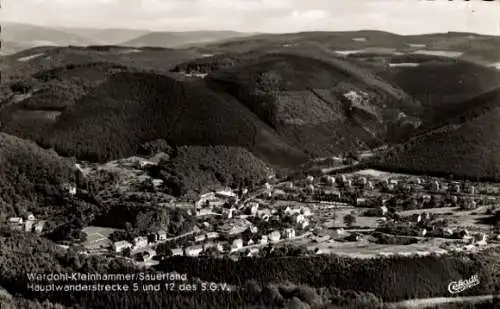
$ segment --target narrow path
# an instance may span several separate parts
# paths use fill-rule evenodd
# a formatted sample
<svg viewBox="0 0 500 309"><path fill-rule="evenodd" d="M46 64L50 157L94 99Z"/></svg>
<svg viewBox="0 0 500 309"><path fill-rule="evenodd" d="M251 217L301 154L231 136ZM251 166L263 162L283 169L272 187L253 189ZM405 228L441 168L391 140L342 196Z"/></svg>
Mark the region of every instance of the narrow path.
<svg viewBox="0 0 500 309"><path fill-rule="evenodd" d="M469 296L459 297L446 297L426 298L409 300L393 303L388 304L386 308L391 309L404 309L409 308L413 309L418 308L426 308L430 306L434 306L438 305L458 303L466 303L473 304L480 303L492 300L500 297L500 295L495 295L490 294L490 295Z"/></svg>

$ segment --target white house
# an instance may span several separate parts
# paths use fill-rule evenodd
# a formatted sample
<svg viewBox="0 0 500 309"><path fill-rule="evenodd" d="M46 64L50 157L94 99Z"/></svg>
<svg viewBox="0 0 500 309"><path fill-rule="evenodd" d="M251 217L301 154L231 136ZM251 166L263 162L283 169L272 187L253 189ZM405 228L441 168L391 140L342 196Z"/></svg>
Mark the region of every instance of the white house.
<svg viewBox="0 0 500 309"><path fill-rule="evenodd" d="M250 248L247 256L256 256L259 252L259 248L255 248L254 246L254 248Z"/></svg>
<svg viewBox="0 0 500 309"><path fill-rule="evenodd" d="M120 241L113 243L112 247L114 252L119 253L123 252L125 249L130 248L132 247L132 243L131 243L127 241Z"/></svg>
<svg viewBox="0 0 500 309"><path fill-rule="evenodd" d="M235 250L241 249L243 247L243 243L242 239L238 238L240 239L235 239L232 243L231 249L234 251Z"/></svg>
<svg viewBox="0 0 500 309"><path fill-rule="evenodd" d="M237 194L232 191L233 190L227 189L225 190L221 190L216 192L215 195L217 197L227 199L233 198L237 198Z"/></svg>
<svg viewBox="0 0 500 309"><path fill-rule="evenodd" d="M347 181L347 177L344 175L338 175L337 178L337 182L346 183Z"/></svg>
<svg viewBox="0 0 500 309"><path fill-rule="evenodd" d="M442 233L443 231L444 236L449 237L450 237L454 234L454 230L449 228L445 228L447 229L443 229Z"/></svg>
<svg viewBox="0 0 500 309"><path fill-rule="evenodd" d="M27 213L26 220L30 221L34 221L36 220L35 216L31 213L29 213L28 215Z"/></svg>
<svg viewBox="0 0 500 309"><path fill-rule="evenodd" d="M215 242L211 241L207 242L203 244L203 249L206 250L210 248L217 248L217 244Z"/></svg>
<svg viewBox="0 0 500 309"><path fill-rule="evenodd" d="M292 228L288 228L283 231L283 236L286 238L291 239L289 238L294 238L295 236L295 230Z"/></svg>
<svg viewBox="0 0 500 309"><path fill-rule="evenodd" d="M380 209L381 215L384 216L388 213L388 208L385 206L381 206Z"/></svg>
<svg viewBox="0 0 500 309"><path fill-rule="evenodd" d="M223 242L218 242L217 245L217 250L222 253L223 252L230 251L231 246L230 245L227 241L221 241Z"/></svg>
<svg viewBox="0 0 500 309"><path fill-rule="evenodd" d="M318 255L325 254L329 254L330 252L331 251L327 248L317 247L319 248L315 248L314 252Z"/></svg>
<svg viewBox="0 0 500 309"><path fill-rule="evenodd" d="M339 228L334 231L336 237L339 237L344 236L348 233L342 228Z"/></svg>
<svg viewBox="0 0 500 309"><path fill-rule="evenodd" d="M199 254L203 251L203 247L202 245L198 245L196 246L192 246L185 248L185 254L186 256L195 257L199 256Z"/></svg>
<svg viewBox="0 0 500 309"><path fill-rule="evenodd" d="M164 182L162 179L153 179L152 182L154 187L156 188L162 186Z"/></svg>
<svg viewBox="0 0 500 309"><path fill-rule="evenodd" d="M159 241L165 241L167 239L167 235L166 231L161 230L157 232L157 236Z"/></svg>
<svg viewBox="0 0 500 309"><path fill-rule="evenodd" d="M205 221L203 222L202 223L203 227L207 229L211 227L211 224L209 222Z"/></svg>
<svg viewBox="0 0 500 309"><path fill-rule="evenodd" d="M327 176L326 181L328 185L333 186L335 183L335 178L331 176Z"/></svg>
<svg viewBox="0 0 500 309"><path fill-rule="evenodd" d="M23 223L23 219L20 217L11 217L10 219L9 217L8 223L14 225L22 225Z"/></svg>
<svg viewBox="0 0 500 309"><path fill-rule="evenodd" d="M76 186L70 183L65 183L63 186L66 191L71 195L76 195L77 191L77 190Z"/></svg>
<svg viewBox="0 0 500 309"><path fill-rule="evenodd" d="M261 239L260 240L260 244L264 245L268 243L268 236L266 235L262 235Z"/></svg>
<svg viewBox="0 0 500 309"><path fill-rule="evenodd" d="M306 220L302 221L299 225L301 229L305 229L308 225L309 227L309 220Z"/></svg>
<svg viewBox="0 0 500 309"><path fill-rule="evenodd" d="M295 214L293 218L294 218L295 223L300 224L305 221L305 219L304 215L300 214Z"/></svg>
<svg viewBox="0 0 500 309"><path fill-rule="evenodd" d="M206 239L206 235L202 234L203 235L196 235L195 238L195 242L201 242L205 240Z"/></svg>
<svg viewBox="0 0 500 309"><path fill-rule="evenodd" d="M254 225L252 225L249 227L249 231L254 234L258 232L258 227Z"/></svg>
<svg viewBox="0 0 500 309"><path fill-rule="evenodd" d="M197 212L196 216L200 217L214 215L214 213L212 209L208 208L202 208L204 209L199 209Z"/></svg>
<svg viewBox="0 0 500 309"><path fill-rule="evenodd" d="M248 205L250 208L251 215L255 216L257 214L259 207L259 203L253 202L252 202Z"/></svg>
<svg viewBox="0 0 500 309"><path fill-rule="evenodd" d="M367 184L367 190L372 191L376 188L375 187L372 181L369 181Z"/></svg>
<svg viewBox="0 0 500 309"><path fill-rule="evenodd" d="M268 183L266 183L265 182L264 187L266 191L271 191L272 190L272 186Z"/></svg>
<svg viewBox="0 0 500 309"><path fill-rule="evenodd" d="M306 177L306 181L311 184L314 182L314 177L310 175Z"/></svg>
<svg viewBox="0 0 500 309"><path fill-rule="evenodd" d="M137 250L142 248L147 247L148 243L148 242L147 238L142 236L138 236L133 239L133 245L134 243L133 250Z"/></svg>
<svg viewBox="0 0 500 309"><path fill-rule="evenodd" d="M35 233L39 233L38 234L42 232L45 225L45 221L39 221L35 224L34 229Z"/></svg>
<svg viewBox="0 0 500 309"><path fill-rule="evenodd" d="M307 217L312 215L312 213L310 209L311 208L306 207L302 207L300 210L300 212L303 216Z"/></svg>
<svg viewBox="0 0 500 309"><path fill-rule="evenodd" d="M416 223L420 223L422 220L422 215L420 214L415 214L411 216L411 221L415 222Z"/></svg>
<svg viewBox="0 0 500 309"><path fill-rule="evenodd" d="M440 183L437 181L433 181L431 184L431 190L434 192L438 192L440 189Z"/></svg>
<svg viewBox="0 0 500 309"><path fill-rule="evenodd" d="M347 188L351 188L353 186L352 181L350 178L348 181L347 179L346 186Z"/></svg>
<svg viewBox="0 0 500 309"><path fill-rule="evenodd" d="M482 232L475 234L475 238L474 236L477 245L486 245L487 243L487 235L483 232Z"/></svg>
<svg viewBox="0 0 500 309"><path fill-rule="evenodd" d="M210 232L206 234L206 238L209 239L218 239L220 236L221 235L217 232Z"/></svg>
<svg viewBox="0 0 500 309"><path fill-rule="evenodd" d="M140 158L139 163L138 161L139 168L143 169L144 168L149 167L147 166L152 166L156 165L156 163L145 159Z"/></svg>
<svg viewBox="0 0 500 309"><path fill-rule="evenodd" d="M367 201L366 198L356 198L356 205L358 206L362 206L366 205Z"/></svg>
<svg viewBox="0 0 500 309"><path fill-rule="evenodd" d="M251 246L255 244L255 241L251 238L247 241L246 246Z"/></svg>
<svg viewBox="0 0 500 309"><path fill-rule="evenodd" d="M31 232L33 229L35 222L35 220L27 220L26 222L25 220L24 226L24 230L27 232Z"/></svg>

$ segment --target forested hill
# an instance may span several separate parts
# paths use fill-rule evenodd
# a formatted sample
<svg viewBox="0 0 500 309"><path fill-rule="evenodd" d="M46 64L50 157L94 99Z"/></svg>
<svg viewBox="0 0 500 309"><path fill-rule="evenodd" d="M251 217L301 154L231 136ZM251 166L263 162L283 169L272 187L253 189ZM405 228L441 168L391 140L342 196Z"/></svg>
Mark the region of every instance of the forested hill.
<svg viewBox="0 0 500 309"><path fill-rule="evenodd" d="M43 149L36 145L35 143L2 133L0 133L0 217L5 217L17 215L23 215L28 211L32 211L36 208L49 205L53 208L57 208L57 202L64 193L63 184L73 180L74 176L74 172L70 161L61 157L53 151Z"/></svg>
<svg viewBox="0 0 500 309"><path fill-rule="evenodd" d="M500 163L498 153L500 153L500 145L498 139L500 132L500 91L496 90L480 96L470 101L466 104L469 108L453 115L440 126L411 139L407 142L392 148L384 159L382 164L386 167L404 169L427 173L432 172L447 175L451 174L462 177L500 180Z"/></svg>
<svg viewBox="0 0 500 309"><path fill-rule="evenodd" d="M216 64L211 74L206 78L210 87L223 89L234 96L296 147L315 157L327 156L336 153L370 149L385 143L389 135L397 134L401 128L397 123L401 112L411 115L419 112L420 104L403 91L364 69L356 66L321 48L311 45L311 50L295 49L251 55L243 55L242 59L233 61L229 58L230 64L218 70L217 60L222 58L215 57Z"/></svg>
<svg viewBox="0 0 500 309"><path fill-rule="evenodd" d="M42 145L53 148L62 155L72 156L91 161L105 161L135 154L140 144L152 140L163 138L173 145L220 145L244 147L272 162L277 164L301 160L303 156L300 151L293 149L255 115L233 98L223 93L218 93L195 83L182 83L166 76L147 73L136 73L122 72L112 76L89 93L64 110L54 123L38 128L39 135L27 126L19 125L12 129L13 133L23 136L35 136ZM37 104L36 97L31 98L32 106Z"/></svg>

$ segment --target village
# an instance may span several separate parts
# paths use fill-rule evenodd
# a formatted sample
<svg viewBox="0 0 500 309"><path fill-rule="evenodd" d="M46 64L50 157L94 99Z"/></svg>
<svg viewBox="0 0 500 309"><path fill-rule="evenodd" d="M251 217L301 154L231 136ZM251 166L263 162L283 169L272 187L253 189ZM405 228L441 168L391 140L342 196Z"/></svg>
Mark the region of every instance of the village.
<svg viewBox="0 0 500 309"><path fill-rule="evenodd" d="M436 254L459 250L478 250L499 244L498 228L483 222L496 208L500 190L495 184L469 182L382 172L374 170L361 170L347 173L329 173L284 179L269 178L267 182L250 190L246 188L233 189L225 188L201 194L195 202L171 201L163 206L184 208L195 221L194 229L179 235L170 235L166 229L128 239L109 240L114 229L96 226L85 227L83 231L87 236L80 254L97 254L134 260L139 265L149 267L170 256L251 257L286 255L336 254L357 257L368 257L394 255ZM25 216L8 218L8 223L13 229L41 234L46 220L38 220L30 213ZM137 172L156 163L135 157L119 164L133 166ZM161 190L162 181L139 174L128 173L126 178L148 181ZM66 189L71 196L76 194L76 186L67 184Z"/></svg>
<svg viewBox="0 0 500 309"><path fill-rule="evenodd" d="M499 239L498 230L487 224L481 223L481 219L494 211L500 192L494 184L476 183L385 173L373 170L363 170L351 173L331 175L307 176L301 179L276 180L272 179L251 191L247 189L232 190L227 188L203 194L192 206L187 205L189 213L197 218L195 228L186 234L168 238L166 231L160 230L153 234L136 237L133 241L122 240L108 245L114 254L135 257L138 262L152 264L169 256L210 256L215 257L266 256L281 248L298 248L299 254L341 254L359 257L444 253L453 250L478 250L496 245ZM156 250L166 245L168 250ZM178 203L186 208L186 203Z"/></svg>

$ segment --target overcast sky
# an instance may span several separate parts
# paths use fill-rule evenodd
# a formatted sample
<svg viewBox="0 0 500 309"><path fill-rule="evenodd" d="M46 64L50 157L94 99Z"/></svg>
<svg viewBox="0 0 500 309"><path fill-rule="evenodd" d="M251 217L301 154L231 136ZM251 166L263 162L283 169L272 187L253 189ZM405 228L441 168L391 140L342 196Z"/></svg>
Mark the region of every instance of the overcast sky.
<svg viewBox="0 0 500 309"><path fill-rule="evenodd" d="M2 7L0 13L1 20L51 26L115 28L134 28L171 31L200 30L232 30L250 32L290 32L320 30L334 31L368 29L377 29L405 34L454 31L473 32L500 35L500 1L486 2L479 0L466 1L428 0L2 0Z"/></svg>

